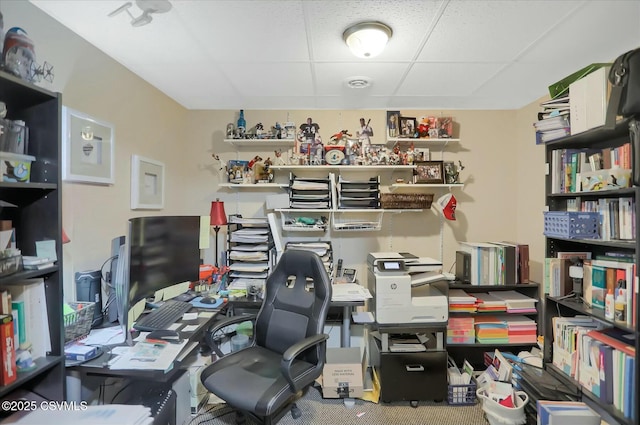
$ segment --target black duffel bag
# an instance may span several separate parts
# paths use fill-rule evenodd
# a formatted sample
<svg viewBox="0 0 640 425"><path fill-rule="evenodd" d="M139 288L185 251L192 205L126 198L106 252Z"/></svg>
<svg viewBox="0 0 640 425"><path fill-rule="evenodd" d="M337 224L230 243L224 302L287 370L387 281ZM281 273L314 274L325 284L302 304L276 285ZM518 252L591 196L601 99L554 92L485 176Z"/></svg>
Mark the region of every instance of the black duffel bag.
<svg viewBox="0 0 640 425"><path fill-rule="evenodd" d="M607 112L605 128L615 128L616 116L620 115L624 117L640 117L640 47L620 55L614 62L610 69L608 78L612 85Z"/></svg>

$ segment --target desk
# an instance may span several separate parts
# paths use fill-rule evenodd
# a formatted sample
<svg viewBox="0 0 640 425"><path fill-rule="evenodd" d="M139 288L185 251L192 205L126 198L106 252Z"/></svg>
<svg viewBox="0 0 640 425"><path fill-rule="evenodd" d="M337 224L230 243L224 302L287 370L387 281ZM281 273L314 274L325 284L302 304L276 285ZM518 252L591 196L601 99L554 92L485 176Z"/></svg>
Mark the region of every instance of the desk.
<svg viewBox="0 0 640 425"><path fill-rule="evenodd" d="M164 383L171 382L181 370L181 366L186 363L188 359L198 351L200 342L206 332L216 320L219 310L209 309L192 309L191 312L198 312L209 311L215 313L210 317L199 317L195 320L178 322L184 325L198 325L193 332L184 333L179 330L181 337L188 340L187 344L175 360L171 369L166 372L159 370L138 370L134 369L120 370L113 370L108 367L108 363L113 356L110 349L105 348L103 354L96 358L84 363L67 367L68 397L69 401L82 402L82 378L91 376L118 377Z"/></svg>
<svg viewBox="0 0 640 425"><path fill-rule="evenodd" d="M351 334L350 330L351 320L351 314L354 307L360 306L364 306L365 302L362 300L360 301L331 301L330 308L340 308L342 312L341 325L341 347L350 347L350 340ZM259 299L253 300L246 298L240 298L229 302L229 308L230 314L240 314L243 312L253 311L258 310L263 302Z"/></svg>

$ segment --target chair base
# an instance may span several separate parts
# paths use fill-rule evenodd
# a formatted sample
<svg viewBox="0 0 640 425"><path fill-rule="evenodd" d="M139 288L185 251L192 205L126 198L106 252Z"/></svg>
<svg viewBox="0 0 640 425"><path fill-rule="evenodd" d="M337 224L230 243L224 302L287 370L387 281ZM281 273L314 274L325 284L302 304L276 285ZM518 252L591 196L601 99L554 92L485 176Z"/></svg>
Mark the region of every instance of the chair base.
<svg viewBox="0 0 640 425"><path fill-rule="evenodd" d="M271 415L265 417L256 415L250 412L239 410L237 410L232 406L236 413L235 420L236 425L245 425L247 416L249 416L262 425L271 425L275 424L285 415L290 411L293 419L298 419L302 416L302 412L295 402L297 400L302 397L306 390L299 392L293 396L289 402L284 403L282 407Z"/></svg>

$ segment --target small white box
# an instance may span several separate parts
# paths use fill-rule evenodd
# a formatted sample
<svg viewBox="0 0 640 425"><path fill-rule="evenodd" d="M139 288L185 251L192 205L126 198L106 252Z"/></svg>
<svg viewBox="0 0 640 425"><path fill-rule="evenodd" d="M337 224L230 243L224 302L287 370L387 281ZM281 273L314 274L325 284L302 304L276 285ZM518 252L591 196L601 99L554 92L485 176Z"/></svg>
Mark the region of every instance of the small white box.
<svg viewBox="0 0 640 425"><path fill-rule="evenodd" d="M200 378L202 372L211 362L210 356L205 356L199 355L195 361L189 365L187 369L189 374L190 384L190 400L191 414L192 416L197 415L201 407L205 404L209 394L208 390L203 385Z"/></svg>
<svg viewBox="0 0 640 425"><path fill-rule="evenodd" d="M5 152L0 152L0 169L2 172L2 181L7 182L30 182L31 164L36 158L32 156Z"/></svg>
<svg viewBox="0 0 640 425"><path fill-rule="evenodd" d="M326 361L323 369L322 382L323 398L357 398L363 396L364 379L366 367L365 357L358 346L349 348L327 348L326 353Z"/></svg>

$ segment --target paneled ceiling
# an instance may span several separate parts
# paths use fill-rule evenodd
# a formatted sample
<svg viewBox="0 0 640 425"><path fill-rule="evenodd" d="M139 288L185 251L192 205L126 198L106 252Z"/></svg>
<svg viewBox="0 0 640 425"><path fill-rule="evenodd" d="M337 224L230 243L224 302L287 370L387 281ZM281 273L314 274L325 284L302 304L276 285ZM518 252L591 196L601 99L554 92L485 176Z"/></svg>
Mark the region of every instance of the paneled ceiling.
<svg viewBox="0 0 640 425"><path fill-rule="evenodd" d="M517 109L545 95L550 84L591 63L610 62L620 54L640 45L640 0L575 1L465 0L334 0L171 0L172 8L168 13L154 14L151 24L134 28L127 13L107 16L123 4L123 0L29 0L35 5L102 51L188 109ZM383 22L393 29L393 35L383 53L374 59L359 59L352 55L341 38L344 30L352 24L370 20ZM364 78L371 84L364 88L349 88L346 83L353 78ZM142 12L134 0L130 11L136 17Z"/></svg>

